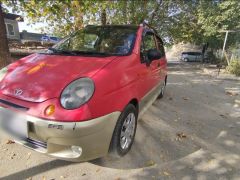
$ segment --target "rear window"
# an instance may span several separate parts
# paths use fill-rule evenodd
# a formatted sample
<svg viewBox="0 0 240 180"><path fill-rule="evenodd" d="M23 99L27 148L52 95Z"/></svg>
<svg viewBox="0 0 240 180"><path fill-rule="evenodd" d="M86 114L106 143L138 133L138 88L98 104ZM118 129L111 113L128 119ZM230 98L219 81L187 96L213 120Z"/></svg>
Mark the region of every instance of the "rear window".
<svg viewBox="0 0 240 180"><path fill-rule="evenodd" d="M53 39L51 40L57 41L58 40L57 37L50 37L50 39Z"/></svg>
<svg viewBox="0 0 240 180"><path fill-rule="evenodd" d="M199 52L183 52L182 55L193 55L198 56L196 55L201 55L201 53Z"/></svg>

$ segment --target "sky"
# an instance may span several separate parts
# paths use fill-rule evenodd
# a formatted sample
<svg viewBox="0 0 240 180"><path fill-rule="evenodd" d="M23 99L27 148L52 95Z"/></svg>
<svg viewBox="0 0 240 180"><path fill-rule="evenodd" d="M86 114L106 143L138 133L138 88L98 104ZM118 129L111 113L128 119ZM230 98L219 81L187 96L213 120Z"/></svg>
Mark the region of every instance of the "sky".
<svg viewBox="0 0 240 180"><path fill-rule="evenodd" d="M18 22L19 27L19 31L22 32L24 30L29 31L27 32L41 33L40 27L41 28L46 26L48 25L44 23L40 23L30 24L28 19L25 17L24 18L24 22Z"/></svg>

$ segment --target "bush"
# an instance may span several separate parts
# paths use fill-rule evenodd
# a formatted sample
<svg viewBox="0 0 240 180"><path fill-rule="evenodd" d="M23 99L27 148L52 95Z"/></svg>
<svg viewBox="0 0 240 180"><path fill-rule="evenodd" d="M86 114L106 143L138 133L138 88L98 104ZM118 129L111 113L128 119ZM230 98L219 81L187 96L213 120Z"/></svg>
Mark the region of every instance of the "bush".
<svg viewBox="0 0 240 180"><path fill-rule="evenodd" d="M235 76L240 76L240 60L232 60L228 66L227 67L227 71L231 73L237 75Z"/></svg>

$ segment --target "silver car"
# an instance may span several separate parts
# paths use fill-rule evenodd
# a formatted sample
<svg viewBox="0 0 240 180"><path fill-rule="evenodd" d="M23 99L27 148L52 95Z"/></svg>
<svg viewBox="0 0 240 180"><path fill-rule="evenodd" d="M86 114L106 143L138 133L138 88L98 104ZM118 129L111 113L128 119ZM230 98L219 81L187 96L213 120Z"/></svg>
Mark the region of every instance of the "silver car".
<svg viewBox="0 0 240 180"><path fill-rule="evenodd" d="M202 60L202 53L200 52L182 52L180 60L187 62L192 61L193 62L194 61L198 62Z"/></svg>

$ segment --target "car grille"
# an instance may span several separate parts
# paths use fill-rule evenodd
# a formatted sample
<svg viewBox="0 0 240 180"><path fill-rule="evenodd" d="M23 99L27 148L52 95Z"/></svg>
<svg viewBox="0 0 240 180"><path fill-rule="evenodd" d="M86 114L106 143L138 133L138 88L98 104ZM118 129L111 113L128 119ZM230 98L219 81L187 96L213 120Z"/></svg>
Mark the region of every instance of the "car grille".
<svg viewBox="0 0 240 180"><path fill-rule="evenodd" d="M14 108L22 111L28 111L29 109L29 108L18 105L4 100L0 99L0 103Z"/></svg>
<svg viewBox="0 0 240 180"><path fill-rule="evenodd" d="M47 146L47 143L45 142L35 140L28 138L27 137L26 142L27 142L31 144L34 148L38 147L45 148L46 150Z"/></svg>

